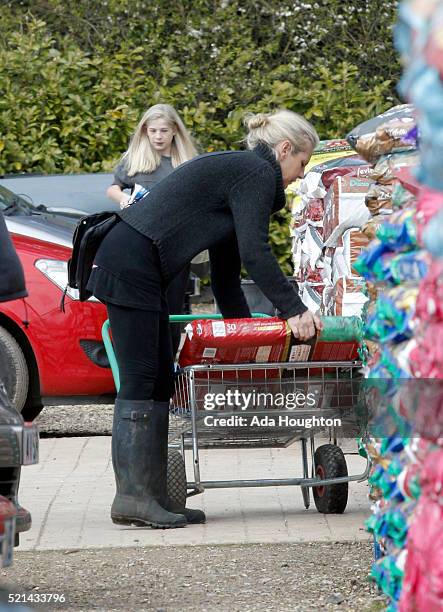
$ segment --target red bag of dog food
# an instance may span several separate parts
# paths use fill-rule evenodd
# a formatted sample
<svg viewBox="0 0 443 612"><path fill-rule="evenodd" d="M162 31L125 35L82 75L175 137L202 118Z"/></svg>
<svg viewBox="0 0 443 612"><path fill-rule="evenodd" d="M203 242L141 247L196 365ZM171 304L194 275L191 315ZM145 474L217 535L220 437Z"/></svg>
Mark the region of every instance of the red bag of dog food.
<svg viewBox="0 0 443 612"><path fill-rule="evenodd" d="M179 357L179 365L182 367L199 364L271 363L282 362L286 360L289 350L291 335L291 331L286 321L274 317L261 319L203 320L196 320L186 326L186 338Z"/></svg>
<svg viewBox="0 0 443 612"><path fill-rule="evenodd" d="M345 176L355 177L363 180L368 179L371 167L371 166L367 164L365 165L343 166L335 168L330 169L322 172L322 183L325 189L325 190L329 190L334 180L339 176Z"/></svg>
<svg viewBox="0 0 443 612"><path fill-rule="evenodd" d="M355 227L360 227L369 220L371 215L365 204L365 197L370 185L370 181L348 176L339 176L333 182L325 198L325 212L323 228L323 237L326 246L335 246L337 241L346 230Z"/></svg>

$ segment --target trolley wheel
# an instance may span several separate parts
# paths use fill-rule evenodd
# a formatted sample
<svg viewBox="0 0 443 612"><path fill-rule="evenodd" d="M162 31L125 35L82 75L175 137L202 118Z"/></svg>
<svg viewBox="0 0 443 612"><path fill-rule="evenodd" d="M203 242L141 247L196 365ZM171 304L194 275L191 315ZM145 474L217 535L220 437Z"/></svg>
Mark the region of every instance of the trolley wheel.
<svg viewBox="0 0 443 612"><path fill-rule="evenodd" d="M187 483L185 465L183 458L180 452L176 450L169 450L168 454L167 477L167 489L170 500L181 507L186 507L187 491Z"/></svg>
<svg viewBox="0 0 443 612"><path fill-rule="evenodd" d="M326 444L317 448L314 454L314 460L316 475L317 478L324 479L343 477L348 475L347 464L343 452L338 446L331 444ZM313 494L315 506L320 513L329 514L338 514L344 512L347 504L348 496L348 483L341 484L313 487Z"/></svg>

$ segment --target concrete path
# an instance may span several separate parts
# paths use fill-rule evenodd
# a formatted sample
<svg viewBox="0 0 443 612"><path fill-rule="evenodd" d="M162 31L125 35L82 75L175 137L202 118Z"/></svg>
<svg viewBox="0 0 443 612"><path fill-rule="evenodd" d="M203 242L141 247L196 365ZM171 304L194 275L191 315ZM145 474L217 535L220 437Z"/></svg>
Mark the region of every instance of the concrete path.
<svg viewBox="0 0 443 612"><path fill-rule="evenodd" d="M348 541L369 539L362 525L369 512L366 483L350 483L350 494L346 512L342 515L320 515L312 502L310 510L304 509L299 487L278 487L231 489L212 489L189 500L188 506L204 509L208 517L208 523L174 530L154 530L147 528L126 528L113 525L108 515L114 492L114 482L110 453L110 437L41 439L40 464L23 468L20 489L20 502L33 513L33 525L32 530L21 535L20 550L75 549L112 547L263 543L322 541ZM298 443L286 449L219 450L214 448L200 452L202 479L263 478L297 477L301 475L301 458ZM357 455L346 455L349 473L362 473L366 461ZM188 469L192 461L189 453Z"/></svg>

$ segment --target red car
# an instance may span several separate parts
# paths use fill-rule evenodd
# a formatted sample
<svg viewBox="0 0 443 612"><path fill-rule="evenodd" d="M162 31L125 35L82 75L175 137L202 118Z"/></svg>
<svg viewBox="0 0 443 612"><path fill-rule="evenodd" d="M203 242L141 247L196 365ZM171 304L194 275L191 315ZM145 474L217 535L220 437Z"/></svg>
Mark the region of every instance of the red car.
<svg viewBox="0 0 443 612"><path fill-rule="evenodd" d="M101 337L101 327L107 316L105 306L94 299L84 303L79 302L75 291L70 289L66 292L63 311L61 304L67 281L67 262L70 256L72 235L78 220L61 215L47 213L43 207L36 207L0 185L0 208L3 212L16 249L24 268L29 297L0 304L0 370L9 396L27 421L36 417L44 405L53 404L80 403L85 396L89 402L111 402L116 391Z"/></svg>

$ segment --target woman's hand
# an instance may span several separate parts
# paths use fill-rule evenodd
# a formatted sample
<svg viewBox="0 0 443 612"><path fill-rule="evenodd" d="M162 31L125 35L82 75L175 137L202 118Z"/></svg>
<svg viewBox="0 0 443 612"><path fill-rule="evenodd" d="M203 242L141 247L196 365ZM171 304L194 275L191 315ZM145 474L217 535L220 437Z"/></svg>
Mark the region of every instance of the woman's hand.
<svg viewBox="0 0 443 612"><path fill-rule="evenodd" d="M316 335L316 330L321 331L323 327L320 317L307 310L301 315L294 316L288 319L287 321L295 337L300 340L308 340Z"/></svg>

